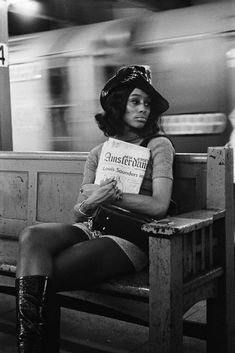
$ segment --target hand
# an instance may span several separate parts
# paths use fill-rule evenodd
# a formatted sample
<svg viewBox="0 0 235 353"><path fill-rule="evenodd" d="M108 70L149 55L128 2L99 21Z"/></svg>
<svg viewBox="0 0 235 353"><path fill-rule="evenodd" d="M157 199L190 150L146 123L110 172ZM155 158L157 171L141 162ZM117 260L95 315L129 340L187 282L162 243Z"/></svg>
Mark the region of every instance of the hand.
<svg viewBox="0 0 235 353"><path fill-rule="evenodd" d="M99 188L99 185L98 184L88 183L89 184L84 184L80 189L80 193L82 194L84 198L88 198L93 192Z"/></svg>
<svg viewBox="0 0 235 353"><path fill-rule="evenodd" d="M100 186L105 185L108 179L108 181L113 181L113 187L115 192L113 196L113 197L109 200L108 201L114 202L122 199L123 194L121 190L122 189L119 189L117 185L117 181L115 177L111 178L104 179L100 182Z"/></svg>
<svg viewBox="0 0 235 353"><path fill-rule="evenodd" d="M95 188L88 198L87 197L86 204L89 205L89 203L92 207L96 207L100 204L104 203L105 202L113 202L118 200L121 196L121 191L118 189L116 180L113 178L109 178L104 180Z"/></svg>

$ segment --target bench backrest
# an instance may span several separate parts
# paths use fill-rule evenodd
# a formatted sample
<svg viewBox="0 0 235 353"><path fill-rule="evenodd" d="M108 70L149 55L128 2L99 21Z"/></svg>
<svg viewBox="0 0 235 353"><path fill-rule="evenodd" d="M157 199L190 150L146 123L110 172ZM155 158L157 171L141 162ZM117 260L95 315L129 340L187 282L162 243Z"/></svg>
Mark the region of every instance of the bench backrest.
<svg viewBox="0 0 235 353"><path fill-rule="evenodd" d="M73 222L73 215L71 211L76 201L82 180L84 166L87 155L86 153L69 153L65 152L59 153L55 152L51 153L17 153L0 153L0 234L17 235L26 225L33 224L37 222ZM177 209L179 213L205 207L206 203L206 168L207 154L177 154L175 164L175 177L173 194L173 198L177 204Z"/></svg>
<svg viewBox="0 0 235 353"><path fill-rule="evenodd" d="M0 234L17 235L27 225L33 224L37 222L72 222L73 218L71 210L76 201L82 180L84 165L86 160L87 154L83 153L11 153L0 153Z"/></svg>
<svg viewBox="0 0 235 353"><path fill-rule="evenodd" d="M17 244L17 239L21 230L27 226L39 222L58 222L73 223L73 217L72 209L77 199L83 175L84 165L87 157L87 153L67 152L36 152L32 153L22 152L2 152L0 155L0 236L5 242L1 241L0 256L0 262L7 261L15 261L15 255ZM178 213L190 211L198 209L206 208L208 202L207 193L207 154L176 154L174 172L175 177L173 193L173 198L177 204L177 209ZM225 198L218 192L219 202ZM216 205L211 205L213 209ZM215 177L211 174L210 178ZM213 190L213 183L211 187Z"/></svg>

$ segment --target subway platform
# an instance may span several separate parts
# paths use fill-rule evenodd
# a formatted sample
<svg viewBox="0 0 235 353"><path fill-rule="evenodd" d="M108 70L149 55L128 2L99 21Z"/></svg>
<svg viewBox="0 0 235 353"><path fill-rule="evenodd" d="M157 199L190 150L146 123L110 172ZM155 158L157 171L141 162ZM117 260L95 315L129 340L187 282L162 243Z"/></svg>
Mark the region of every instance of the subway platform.
<svg viewBox="0 0 235 353"><path fill-rule="evenodd" d="M80 313L62 308L61 323L61 348L60 353L74 352L79 353L147 353L148 328L144 328L138 325L131 324L90 314ZM15 298L4 294L0 294L0 353L16 353L15 322ZM184 337L184 353L206 353L206 342L198 339ZM205 302L199 302L184 315L193 320L205 322Z"/></svg>

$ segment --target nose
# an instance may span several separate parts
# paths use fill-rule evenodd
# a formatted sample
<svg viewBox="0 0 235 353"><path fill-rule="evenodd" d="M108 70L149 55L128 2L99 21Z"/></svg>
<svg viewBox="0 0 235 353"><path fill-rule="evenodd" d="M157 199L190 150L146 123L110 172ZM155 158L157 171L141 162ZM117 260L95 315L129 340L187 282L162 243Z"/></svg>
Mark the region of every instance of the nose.
<svg viewBox="0 0 235 353"><path fill-rule="evenodd" d="M146 106L144 101L142 102L140 102L139 107L139 111L146 111Z"/></svg>

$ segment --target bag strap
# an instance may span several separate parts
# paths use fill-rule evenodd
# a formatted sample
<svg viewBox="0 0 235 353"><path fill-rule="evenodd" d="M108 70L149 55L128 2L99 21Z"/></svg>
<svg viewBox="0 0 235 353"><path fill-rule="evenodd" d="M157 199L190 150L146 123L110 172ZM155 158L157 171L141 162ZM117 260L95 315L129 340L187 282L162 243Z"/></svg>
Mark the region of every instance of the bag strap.
<svg viewBox="0 0 235 353"><path fill-rule="evenodd" d="M160 137L164 137L168 139L172 144L174 148L174 145L170 138L167 135L163 134L154 134L149 136L148 136L145 138L144 139L141 143L140 146L147 147L148 143L154 138Z"/></svg>

